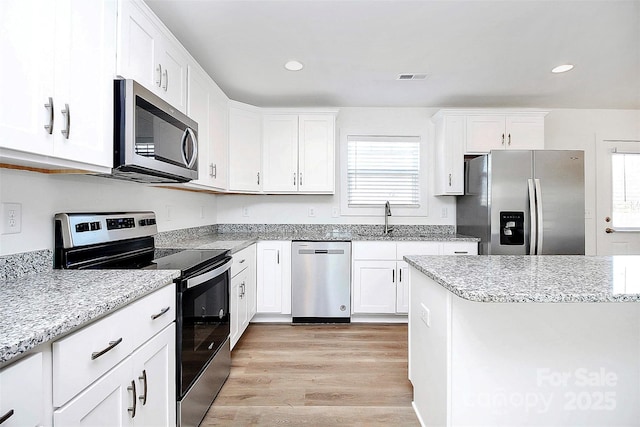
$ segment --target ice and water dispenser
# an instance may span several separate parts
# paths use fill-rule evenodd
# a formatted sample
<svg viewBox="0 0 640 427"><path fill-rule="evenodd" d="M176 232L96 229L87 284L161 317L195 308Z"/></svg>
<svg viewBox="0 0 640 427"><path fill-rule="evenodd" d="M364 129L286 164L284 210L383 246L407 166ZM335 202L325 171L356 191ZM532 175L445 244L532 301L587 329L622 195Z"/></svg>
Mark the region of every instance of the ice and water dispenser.
<svg viewBox="0 0 640 427"><path fill-rule="evenodd" d="M525 213L520 211L500 211L500 245L524 245L524 225Z"/></svg>

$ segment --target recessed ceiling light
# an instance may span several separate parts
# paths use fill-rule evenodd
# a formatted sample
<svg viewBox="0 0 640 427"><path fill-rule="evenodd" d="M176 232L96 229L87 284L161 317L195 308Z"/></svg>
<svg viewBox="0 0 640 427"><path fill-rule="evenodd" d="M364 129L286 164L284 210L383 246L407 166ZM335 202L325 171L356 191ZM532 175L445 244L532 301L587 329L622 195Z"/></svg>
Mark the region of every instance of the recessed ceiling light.
<svg viewBox="0 0 640 427"><path fill-rule="evenodd" d="M574 65L570 64L564 64L556 67L551 70L552 73L563 73L569 71L574 68Z"/></svg>
<svg viewBox="0 0 640 427"><path fill-rule="evenodd" d="M292 71L298 71L302 69L303 69L304 65L300 62L295 60L292 60L287 62L284 66L287 70Z"/></svg>

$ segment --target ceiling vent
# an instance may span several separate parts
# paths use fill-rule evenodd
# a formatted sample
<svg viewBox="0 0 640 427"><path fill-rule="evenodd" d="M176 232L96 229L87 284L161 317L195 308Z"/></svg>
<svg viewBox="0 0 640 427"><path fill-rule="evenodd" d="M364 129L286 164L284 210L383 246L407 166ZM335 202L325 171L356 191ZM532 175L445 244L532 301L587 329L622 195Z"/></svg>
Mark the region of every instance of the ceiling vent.
<svg viewBox="0 0 640 427"><path fill-rule="evenodd" d="M417 74L409 73L405 73L403 74L399 74L397 80L424 80L428 77L426 73L415 73Z"/></svg>

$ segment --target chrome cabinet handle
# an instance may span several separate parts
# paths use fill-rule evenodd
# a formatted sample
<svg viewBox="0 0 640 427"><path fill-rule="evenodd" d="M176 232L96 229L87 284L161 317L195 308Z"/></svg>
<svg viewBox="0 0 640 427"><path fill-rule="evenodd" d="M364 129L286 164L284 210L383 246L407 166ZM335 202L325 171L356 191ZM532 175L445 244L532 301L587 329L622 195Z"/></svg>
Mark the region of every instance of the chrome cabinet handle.
<svg viewBox="0 0 640 427"><path fill-rule="evenodd" d="M128 386L127 389L128 391L132 391L133 398L132 400L132 404L133 406L128 408L128 412L132 413L131 418L135 418L137 406L137 395L135 381L131 380L131 386Z"/></svg>
<svg viewBox="0 0 640 427"><path fill-rule="evenodd" d="M399 269L399 282L402 282L402 269Z"/></svg>
<svg viewBox="0 0 640 427"><path fill-rule="evenodd" d="M509 132L508 137L508 144L510 147L511 143L511 135Z"/></svg>
<svg viewBox="0 0 640 427"><path fill-rule="evenodd" d="M454 254L468 254L468 251L454 251Z"/></svg>
<svg viewBox="0 0 640 427"><path fill-rule="evenodd" d="M505 135L503 132L502 136L502 140L501 144L504 145L505 143Z"/></svg>
<svg viewBox="0 0 640 427"><path fill-rule="evenodd" d="M280 252L281 251L277 250L277 264L280 264Z"/></svg>
<svg viewBox="0 0 640 427"><path fill-rule="evenodd" d="M293 173L293 185L295 188L296 184L296 173Z"/></svg>
<svg viewBox="0 0 640 427"><path fill-rule="evenodd" d="M448 176L449 186L450 188L452 185L452 176L451 172Z"/></svg>
<svg viewBox="0 0 640 427"><path fill-rule="evenodd" d="M299 174L299 186L302 187L303 185L303 175L301 171Z"/></svg>
<svg viewBox="0 0 640 427"><path fill-rule="evenodd" d="M395 270L396 269L392 270L392 282L395 283Z"/></svg>
<svg viewBox="0 0 640 427"><path fill-rule="evenodd" d="M5 414L0 417L0 424L4 423L6 421L11 417L14 415L14 410L12 409Z"/></svg>
<svg viewBox="0 0 640 427"><path fill-rule="evenodd" d="M157 64L159 65L156 67L157 76L156 81L156 85L159 87L161 87L162 75L162 68L161 64Z"/></svg>
<svg viewBox="0 0 640 427"><path fill-rule="evenodd" d="M139 396L139 400L142 402L143 406L146 405L147 397L148 386L147 385L147 377L146 370L142 370L142 375L137 378L142 381L143 381L144 390L142 396Z"/></svg>
<svg viewBox="0 0 640 427"><path fill-rule="evenodd" d="M217 164L214 164L213 167L213 178L216 179L217 177Z"/></svg>
<svg viewBox="0 0 640 427"><path fill-rule="evenodd" d="M168 306L164 308L157 314L155 314L151 315L151 319L154 320L162 316L168 312L170 308L170 306Z"/></svg>
<svg viewBox="0 0 640 427"><path fill-rule="evenodd" d="M65 107L61 112L65 118L65 129L62 129L61 132L67 140L68 138L69 140L70 130L70 112L69 105L65 103Z"/></svg>
<svg viewBox="0 0 640 427"><path fill-rule="evenodd" d="M98 352L93 352L91 356L91 360L94 360L98 358L111 350L121 343L123 339L121 338L118 339L114 341L110 341L108 346L104 349Z"/></svg>
<svg viewBox="0 0 640 427"><path fill-rule="evenodd" d="M258 172L257 175L257 185L260 185L260 172Z"/></svg>
<svg viewBox="0 0 640 427"><path fill-rule="evenodd" d="M210 163L209 168L209 173L210 177L215 178L213 179L217 178L217 164Z"/></svg>
<svg viewBox="0 0 640 427"><path fill-rule="evenodd" d="M164 86L162 87L166 93L168 90L168 71L165 67L165 71L164 69L163 74L165 81Z"/></svg>
<svg viewBox="0 0 640 427"><path fill-rule="evenodd" d="M239 264L241 264L245 262L246 260L247 259L243 259L239 261Z"/></svg>
<svg viewBox="0 0 640 427"><path fill-rule="evenodd" d="M46 108L49 115L48 122L48 124L45 124L44 127L47 132L47 133L51 135L53 131L54 119L54 105L52 97L48 97L48 103L44 104L45 109Z"/></svg>

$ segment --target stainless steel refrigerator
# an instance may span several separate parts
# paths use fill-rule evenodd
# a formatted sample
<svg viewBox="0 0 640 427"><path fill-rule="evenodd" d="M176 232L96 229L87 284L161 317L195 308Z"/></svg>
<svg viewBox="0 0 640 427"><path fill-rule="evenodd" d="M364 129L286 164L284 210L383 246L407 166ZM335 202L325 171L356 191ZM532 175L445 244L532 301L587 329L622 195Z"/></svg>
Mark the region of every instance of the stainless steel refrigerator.
<svg viewBox="0 0 640 427"><path fill-rule="evenodd" d="M479 253L489 255L502 255L585 254L584 152L574 150L503 150L474 158L465 162L465 194L457 198L457 233L481 238Z"/></svg>

